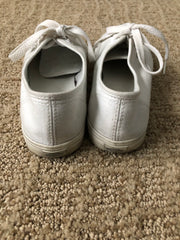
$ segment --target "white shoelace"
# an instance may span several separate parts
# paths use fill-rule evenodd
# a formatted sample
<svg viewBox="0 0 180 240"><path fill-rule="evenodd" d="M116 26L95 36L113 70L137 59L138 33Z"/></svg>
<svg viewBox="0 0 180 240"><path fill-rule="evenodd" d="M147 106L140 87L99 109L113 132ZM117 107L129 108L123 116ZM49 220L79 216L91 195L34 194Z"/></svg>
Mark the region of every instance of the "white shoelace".
<svg viewBox="0 0 180 240"><path fill-rule="evenodd" d="M94 61L94 52L89 38L85 32L80 28L76 26L72 26L62 25L58 24L56 21L50 20L45 20L45 21L39 24L35 30L35 33L28 38L24 41L18 46L9 54L9 58L14 62L25 56L26 52L31 49L36 48L43 40L48 39L66 39L72 43L72 44L83 47L84 49L87 53L89 61Z"/></svg>
<svg viewBox="0 0 180 240"><path fill-rule="evenodd" d="M95 55L96 59L100 56L104 48L103 43L104 43L109 40L116 40L123 36L124 35L131 37L133 39L137 54L138 59L143 69L147 72L153 75L160 73L163 69L163 73L165 73L166 66L166 62L168 58L169 52L168 44L167 41L162 33L157 29L149 25L131 23L127 23L119 26L113 26L109 27L106 29L106 33L95 43ZM160 53L155 47L150 44L144 34L140 32L140 28L145 30L151 34L159 38L164 42L165 48L165 52L164 63L162 57ZM153 71L149 70L149 68L146 64L146 62L144 54L144 46L145 46L157 57L159 64L159 68L157 71ZM163 67L164 65L164 70Z"/></svg>

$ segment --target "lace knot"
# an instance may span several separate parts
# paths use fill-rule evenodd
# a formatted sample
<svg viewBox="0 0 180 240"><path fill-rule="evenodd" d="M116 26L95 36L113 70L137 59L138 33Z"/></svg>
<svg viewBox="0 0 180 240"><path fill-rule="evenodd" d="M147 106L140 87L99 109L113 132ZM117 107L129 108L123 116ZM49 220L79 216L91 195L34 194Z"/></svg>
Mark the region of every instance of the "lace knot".
<svg viewBox="0 0 180 240"><path fill-rule="evenodd" d="M75 46L79 46L83 48L86 52L89 59L89 61L94 61L94 53L90 40L84 31L76 26L72 26L62 25L52 20L45 20L45 21L41 23L36 27L35 32L35 33L25 40L18 46L9 54L9 58L13 61L17 61L18 60L24 56L28 50L36 48L43 40L47 38L50 39L55 39L60 38L66 40L68 39L70 43L74 44ZM51 46L51 42L46 45L46 47L50 47Z"/></svg>
<svg viewBox="0 0 180 240"><path fill-rule="evenodd" d="M60 26L56 28L56 30L57 36L63 39L67 39L67 37L65 31L66 28L65 25L58 25Z"/></svg>

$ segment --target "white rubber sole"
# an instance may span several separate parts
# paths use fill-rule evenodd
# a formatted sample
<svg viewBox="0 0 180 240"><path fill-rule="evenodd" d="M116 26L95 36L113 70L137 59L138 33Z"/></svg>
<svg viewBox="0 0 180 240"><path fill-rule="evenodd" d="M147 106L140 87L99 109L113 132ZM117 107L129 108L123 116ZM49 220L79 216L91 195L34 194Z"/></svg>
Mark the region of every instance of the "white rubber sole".
<svg viewBox="0 0 180 240"><path fill-rule="evenodd" d="M140 147L144 141L145 135L144 133L143 136L139 137L139 138L126 141L114 141L107 138L100 134L92 127L90 123L88 123L89 134L91 139L95 146L103 150L105 150L113 152L120 152L124 153L133 151Z"/></svg>
<svg viewBox="0 0 180 240"><path fill-rule="evenodd" d="M57 145L53 146L48 146L37 143L28 138L23 132L23 134L25 141L29 150L39 156L44 157L61 157L66 156L72 153L78 149L81 145L83 139L84 133L84 131L82 131L78 136L69 141L62 144Z"/></svg>

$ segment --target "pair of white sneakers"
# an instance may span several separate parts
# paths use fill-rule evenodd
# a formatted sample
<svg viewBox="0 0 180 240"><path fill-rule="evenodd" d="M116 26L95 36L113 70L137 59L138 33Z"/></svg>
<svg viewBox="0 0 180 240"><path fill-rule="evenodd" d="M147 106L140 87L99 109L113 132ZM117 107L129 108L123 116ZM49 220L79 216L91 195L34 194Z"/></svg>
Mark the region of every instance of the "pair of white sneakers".
<svg viewBox="0 0 180 240"><path fill-rule="evenodd" d="M137 149L143 142L148 124L152 74L153 75L160 73L165 65L161 56L158 50L150 44L145 36L140 30L140 28L162 39L165 45L165 64L168 57L168 45L164 36L160 31L153 27L148 25L127 23L122 25L109 27L106 32L95 44L94 50L88 37L83 30L76 26L71 26L61 25L54 21L50 20L46 20L37 26L34 34L27 39L9 54L10 60L15 61L25 56L22 71L21 100L21 106L20 110L23 135L28 146L31 151L40 156L63 156L69 154L78 149L82 142L84 134L86 115L87 61L95 62L93 81L89 103L88 114L88 122L89 134L94 144L101 149L113 151L127 152ZM153 61L151 52L156 56L159 62L159 69L153 72Z"/></svg>

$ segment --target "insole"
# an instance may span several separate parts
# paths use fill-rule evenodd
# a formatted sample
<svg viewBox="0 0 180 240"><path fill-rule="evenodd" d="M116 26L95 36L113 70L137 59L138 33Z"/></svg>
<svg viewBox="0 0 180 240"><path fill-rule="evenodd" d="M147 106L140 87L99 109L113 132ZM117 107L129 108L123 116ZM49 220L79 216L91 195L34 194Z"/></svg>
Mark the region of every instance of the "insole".
<svg viewBox="0 0 180 240"><path fill-rule="evenodd" d="M113 60L105 62L103 66L103 74L102 72L103 80L104 84L109 88L116 91L127 92L133 91L134 89L134 79L132 74L127 64L127 59L120 59L118 60Z"/></svg>
<svg viewBox="0 0 180 240"><path fill-rule="evenodd" d="M80 57L77 54L66 48L57 46L59 47L55 47L48 49L42 50L32 61L29 66L28 69L29 84L32 89L36 91L52 93L50 92L64 92L73 90L76 86L77 81L76 77L77 77L82 65Z"/></svg>

